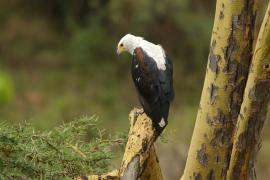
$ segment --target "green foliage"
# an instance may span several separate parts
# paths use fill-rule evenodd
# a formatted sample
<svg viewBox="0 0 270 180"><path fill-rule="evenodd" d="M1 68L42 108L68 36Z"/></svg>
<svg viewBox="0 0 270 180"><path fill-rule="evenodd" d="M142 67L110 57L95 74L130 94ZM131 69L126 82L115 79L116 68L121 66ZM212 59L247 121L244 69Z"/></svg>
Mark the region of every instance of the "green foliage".
<svg viewBox="0 0 270 180"><path fill-rule="evenodd" d="M14 93L13 86L11 82L11 81L7 75L1 72L0 73L0 106L3 105L4 105L10 102L14 97Z"/></svg>
<svg viewBox="0 0 270 180"><path fill-rule="evenodd" d="M208 41L212 24L211 12L199 7L211 7L213 3L208 1L196 2L185 0L147 1L143 0L131 1L120 0L116 1L84 0L74 1L68 0L44 1L28 0L26 4L19 0L14 0L14 3L2 3L0 10L5 10L6 13L3 17L8 13L12 15L7 18L2 18L6 23L0 36L3 50L2 55L4 59L21 62L17 59L31 62L46 57L46 61L50 61L56 63L59 61L67 62L67 59L78 65L92 65L104 59L111 59L116 47L115 47L120 37L127 33L132 33L142 36L151 41L162 44L169 53L172 54L174 59L180 59L181 66L185 66L192 67L193 71L198 71L205 63L208 51ZM66 57L59 60L59 51L68 52Z"/></svg>
<svg viewBox="0 0 270 180"><path fill-rule="evenodd" d="M85 175L91 173L98 173L107 171L110 159L112 157L111 148L113 144L112 140L103 138L103 132L96 127L97 119L94 117L89 118L83 117L49 131L41 132L35 131L30 125L26 123L16 126L11 127L0 123L0 179L70 179L80 175ZM86 141L86 132L92 141L88 142ZM113 142L119 143L119 140Z"/></svg>

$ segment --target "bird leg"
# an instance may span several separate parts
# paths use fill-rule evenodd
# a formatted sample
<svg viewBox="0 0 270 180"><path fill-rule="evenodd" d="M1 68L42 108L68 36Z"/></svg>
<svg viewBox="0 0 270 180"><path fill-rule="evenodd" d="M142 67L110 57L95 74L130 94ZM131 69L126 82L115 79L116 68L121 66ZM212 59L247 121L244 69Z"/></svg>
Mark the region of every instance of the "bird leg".
<svg viewBox="0 0 270 180"><path fill-rule="evenodd" d="M145 112L143 108L138 108L137 110L137 114L138 113L141 115Z"/></svg>

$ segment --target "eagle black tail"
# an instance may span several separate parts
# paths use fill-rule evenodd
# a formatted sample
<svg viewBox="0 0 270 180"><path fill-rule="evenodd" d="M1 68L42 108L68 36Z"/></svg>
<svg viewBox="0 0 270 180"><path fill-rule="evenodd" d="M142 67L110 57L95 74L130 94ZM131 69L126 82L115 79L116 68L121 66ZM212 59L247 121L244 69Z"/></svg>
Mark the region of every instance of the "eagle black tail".
<svg viewBox="0 0 270 180"><path fill-rule="evenodd" d="M161 134L164 128L167 126L168 122L167 120L169 112L170 104L168 101L159 101L154 104L153 103L151 107L150 105L150 111L148 114L146 111L146 113L152 120L154 128L157 130L158 134Z"/></svg>

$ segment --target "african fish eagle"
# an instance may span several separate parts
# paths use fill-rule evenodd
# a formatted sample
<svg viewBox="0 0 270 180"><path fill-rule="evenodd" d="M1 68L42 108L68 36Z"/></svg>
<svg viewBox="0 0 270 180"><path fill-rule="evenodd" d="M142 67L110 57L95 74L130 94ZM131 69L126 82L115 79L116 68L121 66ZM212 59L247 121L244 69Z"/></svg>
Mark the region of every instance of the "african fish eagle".
<svg viewBox="0 0 270 180"><path fill-rule="evenodd" d="M118 55L123 52L126 51L133 55L131 68L132 78L138 94L139 100L142 106L144 111L151 119L155 128L162 131L167 124L167 120L169 112L170 104L174 97L173 82L172 76L173 74L173 66L171 61L166 54L161 45L157 45L147 41L140 37L135 36L131 34L126 34L119 42L117 48L117 53Z"/></svg>

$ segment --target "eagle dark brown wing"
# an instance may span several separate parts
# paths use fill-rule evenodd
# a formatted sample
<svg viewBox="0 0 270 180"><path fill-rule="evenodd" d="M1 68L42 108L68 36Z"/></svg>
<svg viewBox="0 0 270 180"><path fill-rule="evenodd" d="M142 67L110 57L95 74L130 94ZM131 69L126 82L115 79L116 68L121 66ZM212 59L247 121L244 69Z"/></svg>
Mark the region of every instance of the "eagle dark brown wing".
<svg viewBox="0 0 270 180"><path fill-rule="evenodd" d="M154 121L154 125L160 128L160 123L162 119L167 123L167 119L169 111L170 103L174 96L172 76L173 71L172 64L170 60L166 58L166 69L162 70L158 69L157 65L155 60L148 55L142 48L136 48L134 51L131 70L132 74L133 81L135 85L139 98L140 102L144 109L147 115Z"/></svg>

